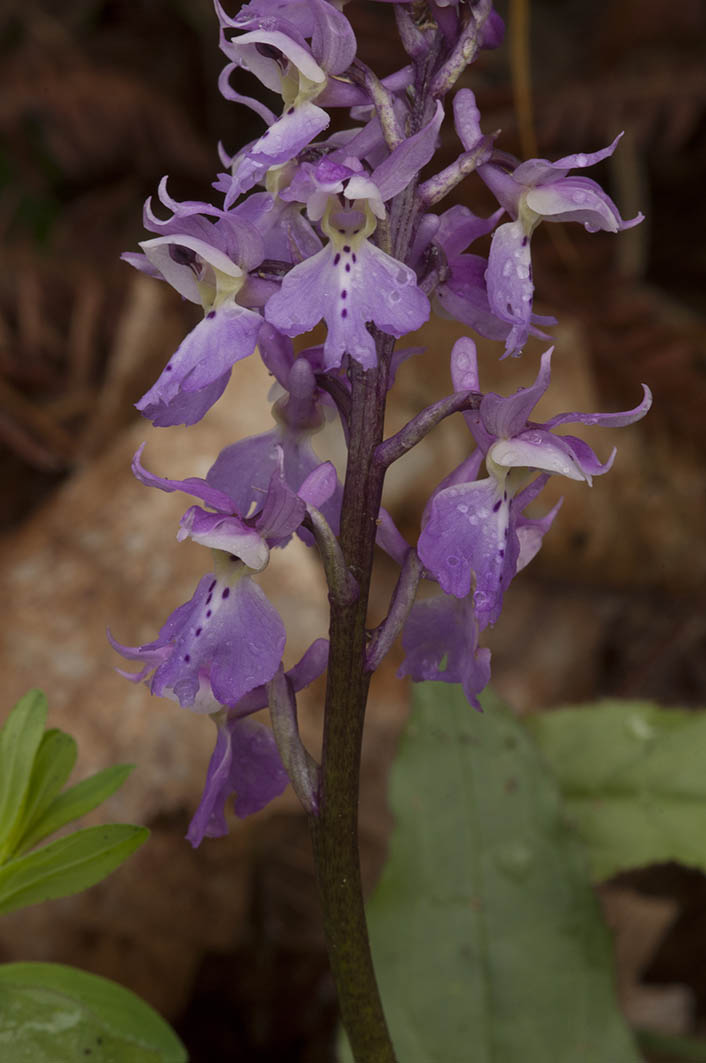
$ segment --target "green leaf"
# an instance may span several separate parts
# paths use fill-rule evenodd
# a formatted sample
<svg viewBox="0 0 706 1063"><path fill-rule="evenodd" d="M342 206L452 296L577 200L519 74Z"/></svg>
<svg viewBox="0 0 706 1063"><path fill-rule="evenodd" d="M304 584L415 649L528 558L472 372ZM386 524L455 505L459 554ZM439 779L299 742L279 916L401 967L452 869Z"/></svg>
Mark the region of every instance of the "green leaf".
<svg viewBox="0 0 706 1063"><path fill-rule="evenodd" d="M57 729L50 729L44 733L35 757L26 798L24 814L19 828L22 832L19 840L13 847L13 854L22 851L22 838L28 834L35 823L39 822L68 778L75 764L77 755L77 745L72 736Z"/></svg>
<svg viewBox="0 0 706 1063"><path fill-rule="evenodd" d="M706 713L661 708L649 702L605 701L597 704L556 710L529 718L527 724L556 775L569 817L588 849L593 877L599 881L624 870L671 859L706 871Z"/></svg>
<svg viewBox="0 0 706 1063"><path fill-rule="evenodd" d="M157 1012L129 990L102 977L59 964L39 963L0 964L0 1058L17 1063L75 1063L88 1058L98 1063L187 1063L188 1057L185 1048L172 1029Z"/></svg>
<svg viewBox="0 0 706 1063"><path fill-rule="evenodd" d="M396 821L387 864L369 908L370 932L382 996L398 1057L405 1063L587 1063L637 1063L633 1042L615 1004L610 940L587 878L582 852L564 827L559 795L524 728L489 693L483 697L484 715L470 709L460 687L437 683L415 684L411 718L392 772L390 799Z"/></svg>
<svg viewBox="0 0 706 1063"><path fill-rule="evenodd" d="M79 892L97 883L108 875L145 841L149 834L147 828L122 824L111 824L83 829L27 855L16 858L0 868L0 916L19 908Z"/></svg>
<svg viewBox="0 0 706 1063"><path fill-rule="evenodd" d="M80 782L57 796L39 819L32 823L21 839L18 848L18 852L25 852L62 827L84 815L102 803L122 785L135 767L130 764L122 764L109 767Z"/></svg>
<svg viewBox="0 0 706 1063"><path fill-rule="evenodd" d="M649 1030L637 1030L637 1042L644 1051L673 1063L684 1061L688 1063L706 1063L706 1039L664 1034Z"/></svg>
<svg viewBox="0 0 706 1063"><path fill-rule="evenodd" d="M31 690L18 701L8 717L0 733L0 864L12 849L17 830L22 821L35 755L40 745L48 711L46 698L40 690Z"/></svg>

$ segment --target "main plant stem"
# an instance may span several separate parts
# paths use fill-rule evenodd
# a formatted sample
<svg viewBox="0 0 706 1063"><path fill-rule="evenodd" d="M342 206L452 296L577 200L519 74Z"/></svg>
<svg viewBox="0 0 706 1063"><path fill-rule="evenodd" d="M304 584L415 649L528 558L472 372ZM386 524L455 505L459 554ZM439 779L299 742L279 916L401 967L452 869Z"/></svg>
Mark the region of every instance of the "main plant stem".
<svg viewBox="0 0 706 1063"><path fill-rule="evenodd" d="M342 508L340 542L347 567L358 583L360 593L354 603L331 602L330 646L318 814L311 817L316 868L330 962L338 994L340 1012L356 1063L394 1063L396 1059L384 1016L372 962L363 902L358 845L358 803L361 745L370 674L366 666L366 618L377 520L381 499L385 467L375 461L375 449L382 440L386 390L387 364L392 344L391 337L378 337L379 369L365 372L356 362L351 363L350 445Z"/></svg>

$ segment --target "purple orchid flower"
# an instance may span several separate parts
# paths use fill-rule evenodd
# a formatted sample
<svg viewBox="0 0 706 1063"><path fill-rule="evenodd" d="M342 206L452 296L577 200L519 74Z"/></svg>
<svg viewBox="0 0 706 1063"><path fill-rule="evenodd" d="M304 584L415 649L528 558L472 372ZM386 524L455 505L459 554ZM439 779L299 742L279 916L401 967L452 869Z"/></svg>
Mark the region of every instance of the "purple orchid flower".
<svg viewBox="0 0 706 1063"><path fill-rule="evenodd" d="M601 230L616 233L643 221L642 213L629 220L623 220L615 204L594 180L578 176L568 176L570 170L594 165L613 155L622 133L607 147L591 154L575 153L553 162L542 159L532 159L519 164L513 157L497 152L491 161L480 165L477 172L513 220L498 227L493 236L486 277L490 306L495 315L510 326L504 355L520 353L529 335L534 288L531 268L530 237L541 220L580 222L590 233ZM465 88L455 96L454 105L456 130L466 150L472 150L482 137L473 93Z"/></svg>
<svg viewBox="0 0 706 1063"><path fill-rule="evenodd" d="M428 226L430 243L442 252L448 271L447 277L437 285L432 294L432 307L440 316L456 320L471 327L482 336L494 340L507 340L511 327L506 321L499 319L490 304L486 282L487 260L480 255L464 253L467 247L478 238L491 232L504 212L503 207L487 218L476 217L466 206L455 205L438 217L432 214L426 217L436 219L438 224ZM556 324L556 318L531 314L528 332L543 339L549 338L538 326Z"/></svg>
<svg viewBox="0 0 706 1063"><path fill-rule="evenodd" d="M137 408L157 426L196 423L223 393L234 364L254 352L262 316L240 304L237 299L248 278L248 272L260 263L264 256L264 243L256 228L246 220L202 203L179 203L168 197L165 178L159 186L160 200L174 212L168 220L162 221L154 216L149 199L145 208L145 226L160 235L140 243L143 255L128 253L121 256L135 267L166 281L185 298L202 306L206 316L182 342L156 382L136 404ZM215 216L215 221L209 221L207 215Z"/></svg>
<svg viewBox="0 0 706 1063"><path fill-rule="evenodd" d="M553 519L557 507L542 522L528 521L522 513L553 473L592 484L592 477L609 471L616 452L602 465L588 444L573 436L554 436L552 428L570 422L611 427L630 425L643 417L651 406L651 393L645 385L643 400L634 410L611 414L565 413L540 424L527 420L532 410L549 385L551 350L544 353L535 384L507 398L491 393L484 396L478 410L463 414L479 448L434 492L425 512L418 548L420 559L445 592L464 599L473 590L473 601L480 629L495 623L501 610L503 593L516 573L537 551L541 538ZM456 342L452 352L452 376L455 390L479 390L475 344L467 337ZM543 474L520 491L521 480L515 470L533 470ZM474 479L484 458L488 476L483 480Z"/></svg>
<svg viewBox="0 0 706 1063"><path fill-rule="evenodd" d="M278 333L270 324L264 323L259 342L260 353L266 366L273 374L283 393L272 408L277 425L268 432L241 440L225 448L207 474L207 482L229 495L239 512L247 512L254 498L264 497L273 474L281 467L284 480L288 487L297 494L322 465L311 444L311 438L323 426L330 399L317 386L314 374L323 370L322 349L317 348L294 355L291 341ZM342 489L331 464L326 464L325 469L333 487L327 495L320 493L316 502L306 487L307 500L319 508L336 534L339 526ZM310 532L300 527L296 532L308 546L313 542Z"/></svg>
<svg viewBox="0 0 706 1063"><path fill-rule="evenodd" d="M327 112L313 102L325 89L329 74L339 74L346 70L355 56L356 40L347 18L326 0L309 0L308 5L291 5L264 13L261 5L246 5L231 19L216 2L221 28L221 49L231 61L220 78L220 89L226 97L253 107L269 126L264 133L232 159L232 176L225 203L226 207L264 178L270 168L284 164L296 156L329 125L330 118ZM264 86L283 97L283 112L280 119L261 105L234 92L230 86L230 75L239 66L254 74Z"/></svg>
<svg viewBox="0 0 706 1063"><path fill-rule="evenodd" d="M271 680L280 665L286 637L280 616L251 577L268 565L270 548L284 546L306 515L306 503L319 506L332 495L337 480L331 463L320 464L307 478L297 494L286 485L282 472L283 454L279 449L278 464L262 496L251 483L244 492L242 483L226 484L229 494L203 479L171 480L149 473L140 463L142 447L133 458L133 471L141 482L168 492L182 490L198 497L216 512L193 506L182 516L178 539L190 538L214 551L214 572L202 578L192 599L177 609L169 618L156 640L141 647L126 647L112 643L125 657L144 663L139 680L153 670L151 693L169 696L170 691L182 705L193 706L199 696L202 671L208 670L214 697L219 704L233 706L252 689ZM240 516L254 506L256 511L247 518Z"/></svg>
<svg viewBox="0 0 706 1063"><path fill-rule="evenodd" d="M284 791L289 780L271 731L263 724L250 718L251 714L267 707L267 693L264 685L251 690L232 710L225 712L213 700L211 715L217 727L216 745L209 764L202 798L185 837L196 848L205 837L218 837L226 835L225 804L229 796L234 795L234 810L237 817L243 818L259 810ZM294 692L301 690L321 675L326 667L328 656L328 640L319 638L309 648L298 663L284 675Z"/></svg>

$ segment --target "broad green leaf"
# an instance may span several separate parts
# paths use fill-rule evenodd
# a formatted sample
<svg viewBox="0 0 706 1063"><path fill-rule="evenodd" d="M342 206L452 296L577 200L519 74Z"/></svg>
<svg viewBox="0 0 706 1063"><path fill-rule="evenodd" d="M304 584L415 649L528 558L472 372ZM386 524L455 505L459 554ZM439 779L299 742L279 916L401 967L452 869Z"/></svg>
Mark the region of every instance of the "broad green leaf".
<svg viewBox="0 0 706 1063"><path fill-rule="evenodd" d="M663 709L653 703L611 700L592 705L555 710L531 717L527 724L554 772L563 795L568 816L588 849L593 877L598 881L624 870L671 859L706 871L706 712Z"/></svg>
<svg viewBox="0 0 706 1063"><path fill-rule="evenodd" d="M12 847L13 835L22 818L35 755L40 744L48 710L45 696L41 691L31 690L18 701L8 717L0 733L0 864Z"/></svg>
<svg viewBox="0 0 706 1063"><path fill-rule="evenodd" d="M19 908L80 892L105 878L145 841L149 834L147 828L122 824L111 824L83 829L56 841L32 853L17 858L0 867L0 916Z"/></svg>
<svg viewBox="0 0 706 1063"><path fill-rule="evenodd" d="M24 813L18 828L19 841L13 845L13 854L22 850L22 838L30 832L34 824L39 822L68 778L75 764L77 753L77 745L72 736L57 729L51 729L44 732L35 757L26 798Z"/></svg>
<svg viewBox="0 0 706 1063"><path fill-rule="evenodd" d="M39 819L34 822L20 840L18 851L25 852L62 827L84 815L102 803L120 787L134 769L134 765L124 764L109 767L80 782L57 796Z"/></svg>
<svg viewBox="0 0 706 1063"><path fill-rule="evenodd" d="M0 1058L15 1063L72 1063L86 1059L101 1063L188 1063L186 1050L174 1032L156 1011L127 989L102 977L59 964L39 963L0 964Z"/></svg>
<svg viewBox="0 0 706 1063"><path fill-rule="evenodd" d="M390 802L396 819L387 864L368 910L373 953L383 1001L399 1060L411 1063L637 1063L633 1041L615 1004L610 941L587 877L583 854L564 826L559 795L524 728L489 693L483 697L484 715L470 709L459 686L424 682L415 686L412 715L391 776Z"/></svg>

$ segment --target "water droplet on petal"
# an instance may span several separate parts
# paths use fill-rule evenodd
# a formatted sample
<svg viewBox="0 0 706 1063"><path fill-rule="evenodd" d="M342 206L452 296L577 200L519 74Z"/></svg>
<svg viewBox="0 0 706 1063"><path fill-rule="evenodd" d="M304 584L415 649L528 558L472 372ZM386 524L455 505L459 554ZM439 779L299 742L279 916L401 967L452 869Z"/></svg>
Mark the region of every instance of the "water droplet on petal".
<svg viewBox="0 0 706 1063"><path fill-rule="evenodd" d="M388 301L391 303L395 303L400 300L400 296L399 292L394 289L388 294Z"/></svg>
<svg viewBox="0 0 706 1063"><path fill-rule="evenodd" d="M464 503L457 505L457 509L460 513L464 514L468 512L468 505Z"/></svg>

